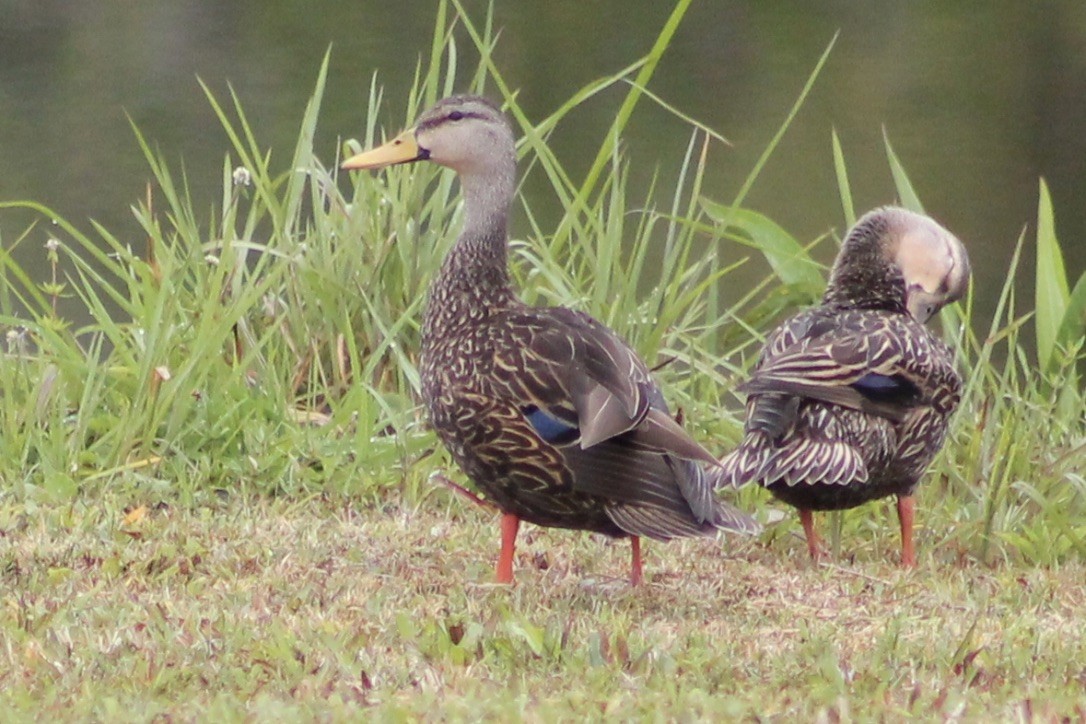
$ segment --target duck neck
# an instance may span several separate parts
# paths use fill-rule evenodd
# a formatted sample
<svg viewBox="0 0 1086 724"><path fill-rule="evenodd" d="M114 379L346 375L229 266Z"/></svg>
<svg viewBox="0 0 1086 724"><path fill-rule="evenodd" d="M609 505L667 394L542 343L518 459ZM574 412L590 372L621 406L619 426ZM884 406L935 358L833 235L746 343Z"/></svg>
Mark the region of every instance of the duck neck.
<svg viewBox="0 0 1086 724"><path fill-rule="evenodd" d="M431 286L423 330L424 338L430 338L439 329L452 326L461 321L477 320L493 311L508 308L516 299L510 287L508 268L507 218L514 189L514 166L511 162L509 169L499 174L493 173L482 177L471 174L460 174L464 201L464 227Z"/></svg>
<svg viewBox="0 0 1086 724"><path fill-rule="evenodd" d="M906 312L906 289L901 273L880 258L877 251L870 253L851 251L849 264L836 265L823 298L824 304L840 308L884 310Z"/></svg>

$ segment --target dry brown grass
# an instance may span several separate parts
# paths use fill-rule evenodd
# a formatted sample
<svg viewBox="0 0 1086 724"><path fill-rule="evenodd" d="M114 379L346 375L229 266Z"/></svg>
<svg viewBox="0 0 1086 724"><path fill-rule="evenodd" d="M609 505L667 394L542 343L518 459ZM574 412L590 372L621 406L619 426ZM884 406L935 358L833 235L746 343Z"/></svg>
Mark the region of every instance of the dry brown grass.
<svg viewBox="0 0 1086 724"><path fill-rule="evenodd" d="M443 713L451 718L518 716L545 721L602 714L626 717L874 718L1086 715L1084 636L1081 615L1086 599L1083 568L998 570L938 563L924 555L918 571L902 572L883 551L871 560L813 566L802 557L802 543L786 535L774 541L685 541L648 547L647 585L634 591L625 584L628 545L597 537L528 527L519 547L515 587L490 585L496 548L496 519L440 490L412 509L393 502L361 509L347 501L212 497L202 506L152 508L144 518L125 523L122 501L37 510L12 505L0 510L0 567L3 577L0 679L3 707L28 715L144 719L160 714L181 718L345 717L362 709L385 716Z"/></svg>

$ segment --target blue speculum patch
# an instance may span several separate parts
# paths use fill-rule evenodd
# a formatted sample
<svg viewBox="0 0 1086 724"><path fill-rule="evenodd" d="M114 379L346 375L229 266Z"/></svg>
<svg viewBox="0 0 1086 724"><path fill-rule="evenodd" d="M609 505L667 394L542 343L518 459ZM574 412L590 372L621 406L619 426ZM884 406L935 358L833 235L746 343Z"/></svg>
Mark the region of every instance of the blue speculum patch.
<svg viewBox="0 0 1086 724"><path fill-rule="evenodd" d="M875 373L869 373L850 385L869 398L883 400L899 398L905 396L910 396L916 393L916 387L909 381L897 375L891 376Z"/></svg>
<svg viewBox="0 0 1086 724"><path fill-rule="evenodd" d="M544 441L554 444L566 443L571 441L577 437L579 430L553 417L534 405L530 405L521 409L536 432Z"/></svg>

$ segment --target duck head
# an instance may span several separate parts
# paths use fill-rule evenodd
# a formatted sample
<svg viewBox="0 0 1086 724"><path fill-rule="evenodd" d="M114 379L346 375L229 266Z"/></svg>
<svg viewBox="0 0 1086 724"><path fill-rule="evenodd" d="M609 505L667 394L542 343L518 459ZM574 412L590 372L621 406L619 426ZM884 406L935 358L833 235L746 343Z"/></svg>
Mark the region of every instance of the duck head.
<svg viewBox="0 0 1086 724"><path fill-rule="evenodd" d="M485 98L471 95L458 95L443 99L422 114L415 125L383 145L348 158L340 167L346 170L363 169L376 169L391 165L427 160L452 169L462 176L491 176L515 166L515 140L509 123L498 107Z"/></svg>
<svg viewBox="0 0 1086 724"><path fill-rule="evenodd" d="M968 288L971 267L965 247L957 237L929 217L897 207L882 207L865 214L848 233L832 269L825 301L846 306L882 308L902 308L923 324L943 307L963 297Z"/></svg>

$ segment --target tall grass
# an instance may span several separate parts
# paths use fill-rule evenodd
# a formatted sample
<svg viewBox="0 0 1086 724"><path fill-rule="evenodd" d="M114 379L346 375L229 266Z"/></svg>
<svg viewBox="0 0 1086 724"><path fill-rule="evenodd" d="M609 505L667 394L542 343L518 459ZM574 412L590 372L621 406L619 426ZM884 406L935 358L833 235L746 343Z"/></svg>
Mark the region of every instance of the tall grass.
<svg viewBox="0 0 1086 724"><path fill-rule="evenodd" d="M222 203L208 218L197 213L185 189L148 140L135 130L154 184L133 210L145 237L121 240L99 225L83 231L32 201L3 202L0 209L30 209L42 218L15 241L46 244L51 278L34 279L0 251L0 323L8 336L0 373L0 494L35 503L90 499L99 486L129 486L135 495L191 498L240 487L272 493L338 492L376 500L391 490L421 502L428 472L446 465L417 403L418 324L427 285L456 234L461 208L452 172L422 165L341 179L333 153L313 148L328 62L320 70L288 163L277 167L236 97L206 97L230 139L222 170ZM650 93L652 75L690 3L679 2L644 58L586 86L538 122L528 118L491 54L497 42L491 17L472 18L456 0L439 2L430 56L421 64L406 109L388 109L376 76L370 86L362 134L346 150L371 146L412 120L422 108L455 90L484 92L504 103L519 132L518 154L523 178L542 177L562 213L545 220L534 199L517 194L526 227L513 230L513 271L523 296L531 302L570 305L589 312L620 332L653 364L696 435L723 452L740 434L734 390L770 326L821 294L825 275L809 250L833 235L802 241L743 201L818 77L824 54L735 199L719 203L703 185L708 146L721 137ZM1032 291L1016 288L1017 255L1008 263L1008 281L990 327L977 330L970 302L943 312L942 323L969 381L950 438L921 494L926 543L945 558L1016 559L1051 565L1086 552L1085 401L1075 364L1082 359L1086 282L1065 277L1050 203L1042 184L1036 245L1038 277ZM689 142L675 187L632 191L619 140L641 103L655 103L689 124ZM576 180L546 142L573 109L618 86L625 93L587 174ZM770 274L732 302L718 292L748 260L731 256L736 241L769 263ZM889 526L870 513L845 516L843 524L862 546L885 545ZM855 218L842 143L834 134L830 144L846 222ZM902 203L919 209L920 201L887 140L888 165ZM61 295L77 298L91 321L78 327L55 311ZM1021 335L1033 323L1041 359L1028 352ZM745 504L763 507L766 499L754 490L743 492ZM1036 291L1033 317L1017 303ZM464 39L479 62L465 65Z"/></svg>

